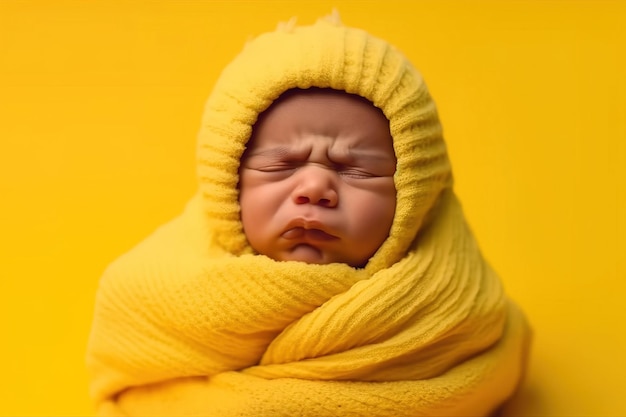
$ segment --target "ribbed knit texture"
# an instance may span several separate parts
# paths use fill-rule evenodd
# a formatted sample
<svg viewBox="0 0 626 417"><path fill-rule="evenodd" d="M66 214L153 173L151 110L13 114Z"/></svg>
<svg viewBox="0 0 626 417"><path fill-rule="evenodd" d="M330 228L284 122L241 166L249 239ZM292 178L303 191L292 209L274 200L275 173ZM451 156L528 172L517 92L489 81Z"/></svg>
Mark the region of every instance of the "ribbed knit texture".
<svg viewBox="0 0 626 417"><path fill-rule="evenodd" d="M101 415L302 416L360 416L487 415L512 394L522 374L529 335L523 316L504 294L497 276L483 259L451 188L452 176L435 107L419 74L395 48L363 31L345 27L335 19L325 19L311 26L296 27L293 22L251 41L221 75L207 103L198 143L199 191L179 217L165 225L111 265L100 282L87 360L92 377L91 391ZM313 265L297 262L278 262L254 253L246 241L239 218L237 182L239 161L258 115L286 90L311 87L332 88L363 96L384 112L390 123L397 160L396 174L397 208L389 237L363 270L341 264Z"/></svg>

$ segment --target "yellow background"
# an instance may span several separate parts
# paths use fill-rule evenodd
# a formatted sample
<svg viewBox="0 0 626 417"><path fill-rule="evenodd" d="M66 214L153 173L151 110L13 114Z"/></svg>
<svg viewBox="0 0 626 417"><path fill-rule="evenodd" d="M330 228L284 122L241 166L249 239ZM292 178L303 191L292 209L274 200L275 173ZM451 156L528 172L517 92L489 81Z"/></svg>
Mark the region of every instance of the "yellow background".
<svg viewBox="0 0 626 417"><path fill-rule="evenodd" d="M204 102L221 68L238 52L247 38L273 28L277 22L298 15L300 23L310 23L337 5L346 24L361 26L399 46L422 72L439 107L460 194L469 220L488 259L500 273L511 296L525 308L536 334L527 384L508 415L626 415L625 317L626 225L626 1L517 1L513 2L461 1L176 1L125 2L101 1L1 1L0 6L0 415L79 415L91 413L83 361L97 281L106 264L179 212L194 190L194 143Z"/></svg>

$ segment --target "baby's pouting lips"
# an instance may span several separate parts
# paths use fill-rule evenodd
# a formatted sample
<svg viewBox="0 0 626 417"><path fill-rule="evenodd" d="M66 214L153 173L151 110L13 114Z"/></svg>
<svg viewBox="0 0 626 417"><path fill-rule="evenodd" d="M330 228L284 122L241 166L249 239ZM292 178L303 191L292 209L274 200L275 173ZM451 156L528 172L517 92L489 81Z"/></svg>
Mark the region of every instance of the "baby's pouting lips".
<svg viewBox="0 0 626 417"><path fill-rule="evenodd" d="M282 234L282 237L289 240L294 240L299 239L303 240L320 241L325 241L334 240L338 238L321 230L313 228L309 229L302 227L292 227Z"/></svg>

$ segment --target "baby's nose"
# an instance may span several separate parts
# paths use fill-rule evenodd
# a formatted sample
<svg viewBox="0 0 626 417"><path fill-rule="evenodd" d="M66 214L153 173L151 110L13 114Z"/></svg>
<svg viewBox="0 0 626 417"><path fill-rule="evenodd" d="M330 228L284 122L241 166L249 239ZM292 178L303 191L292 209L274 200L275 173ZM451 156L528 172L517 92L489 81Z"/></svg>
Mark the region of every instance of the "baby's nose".
<svg viewBox="0 0 626 417"><path fill-rule="evenodd" d="M292 193L293 199L296 204L312 204L330 208L336 207L338 203L338 197L336 179L335 180L336 173L331 169L319 167L308 167L298 172L299 180Z"/></svg>

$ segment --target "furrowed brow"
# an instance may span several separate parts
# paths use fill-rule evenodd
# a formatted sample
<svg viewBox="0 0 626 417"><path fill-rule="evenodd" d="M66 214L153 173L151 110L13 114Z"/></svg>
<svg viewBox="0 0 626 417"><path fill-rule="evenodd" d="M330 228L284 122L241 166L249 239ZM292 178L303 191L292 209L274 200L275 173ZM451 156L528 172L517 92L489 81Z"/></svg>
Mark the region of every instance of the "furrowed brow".
<svg viewBox="0 0 626 417"><path fill-rule="evenodd" d="M274 159L307 157L311 150L301 149L297 149L291 146L271 146L273 147L268 147L252 148L247 156L252 156L257 157L259 156Z"/></svg>
<svg viewBox="0 0 626 417"><path fill-rule="evenodd" d="M365 162L377 163L394 162L395 164L395 157L379 151L377 150L371 150L359 148L352 148L345 152L338 152L330 155L331 159L335 159L340 161Z"/></svg>

